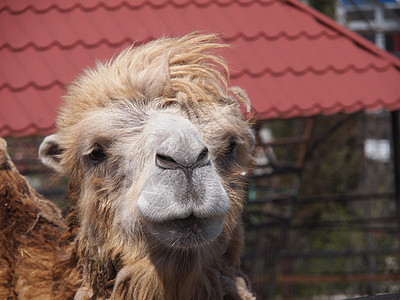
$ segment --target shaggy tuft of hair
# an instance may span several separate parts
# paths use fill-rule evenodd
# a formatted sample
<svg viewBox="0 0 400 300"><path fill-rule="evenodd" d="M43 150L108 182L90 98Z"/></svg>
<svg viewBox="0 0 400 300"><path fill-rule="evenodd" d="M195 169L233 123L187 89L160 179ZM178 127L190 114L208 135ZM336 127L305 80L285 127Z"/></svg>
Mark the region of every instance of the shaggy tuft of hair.
<svg viewBox="0 0 400 300"><path fill-rule="evenodd" d="M81 119L81 115L88 110L106 106L111 102L122 99L135 101L138 105L146 105L150 100L155 105L162 106L167 103L179 101L191 105L198 106L200 101L211 103L229 100L226 76L229 76L228 68L224 60L215 54L215 50L229 46L217 42L219 36L214 34L206 35L193 33L180 38L162 38L137 47L131 46L107 63L103 64L98 61L96 69L85 71L83 75L69 86L68 93L65 97L65 104L58 119L57 125L60 129L72 126L77 120ZM233 91L235 95L249 107L250 103L244 91L234 86Z"/></svg>

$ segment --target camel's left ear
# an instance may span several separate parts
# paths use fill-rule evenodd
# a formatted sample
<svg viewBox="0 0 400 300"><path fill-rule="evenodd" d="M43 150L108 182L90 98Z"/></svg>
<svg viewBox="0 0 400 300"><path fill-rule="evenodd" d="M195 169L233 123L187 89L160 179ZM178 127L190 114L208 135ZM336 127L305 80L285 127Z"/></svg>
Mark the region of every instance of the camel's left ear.
<svg viewBox="0 0 400 300"><path fill-rule="evenodd" d="M250 113L251 109L251 103L246 91L239 87L235 86L231 87L230 86L229 90L233 95L233 97L241 108L241 110L246 112L249 113Z"/></svg>
<svg viewBox="0 0 400 300"><path fill-rule="evenodd" d="M64 149L60 146L57 134L52 134L54 135L47 136L42 143L39 148L39 156L43 164L50 167L59 173L64 173L63 169L61 166L61 162L62 156Z"/></svg>

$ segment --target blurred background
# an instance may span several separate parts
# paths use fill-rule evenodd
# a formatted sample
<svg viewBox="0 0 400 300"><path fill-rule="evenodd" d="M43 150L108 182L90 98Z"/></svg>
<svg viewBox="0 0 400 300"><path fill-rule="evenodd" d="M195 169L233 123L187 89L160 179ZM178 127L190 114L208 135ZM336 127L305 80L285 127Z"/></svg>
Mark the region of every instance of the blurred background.
<svg viewBox="0 0 400 300"><path fill-rule="evenodd" d="M253 106L251 112L244 112L244 117L253 120L257 143L255 149L256 168L250 176L249 197L244 219L246 238L242 265L260 299L341 299L365 295L400 292L399 260L400 256L400 162L399 157L400 57L400 3L393 0L236 0L213 0L73 1L58 3L51 1L3 0L0 4L0 136L6 138L11 156L19 169L37 190L65 210L68 204L65 198L67 178L60 178L41 165L37 157L38 148L45 135L55 132L55 119L66 85L85 68L95 66L96 60L105 61L134 42L140 44L162 36L181 35L195 31L221 33L222 40L234 46L222 52L230 67L232 85L239 85L247 91Z"/></svg>

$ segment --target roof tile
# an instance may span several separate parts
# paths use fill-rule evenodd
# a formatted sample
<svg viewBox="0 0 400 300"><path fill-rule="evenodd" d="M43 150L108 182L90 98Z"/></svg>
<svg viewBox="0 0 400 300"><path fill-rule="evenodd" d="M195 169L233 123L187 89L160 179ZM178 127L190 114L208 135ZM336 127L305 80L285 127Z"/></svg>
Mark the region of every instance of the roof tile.
<svg viewBox="0 0 400 300"><path fill-rule="evenodd" d="M6 89L1 91L0 106L0 136L15 136L38 135L43 135L51 133L55 130L55 126L54 122L58 108L61 102L60 96L64 93L64 90L58 86L55 86L51 88L40 92L33 88L28 88L20 92L16 92ZM7 102L3 100L7 98Z"/></svg>
<svg viewBox="0 0 400 300"><path fill-rule="evenodd" d="M374 70L362 73L352 70L340 75L339 81L335 72L328 72L322 76L311 72L300 76L290 74L280 77L273 77L266 74L257 78L246 76L240 78L240 84L248 86L249 98L254 99L263 98L264 102L253 101L253 107L259 118L287 118L313 115L318 113L329 114L340 112L352 113L361 110L376 110L384 108L391 110L399 108L399 93L397 87L400 81L399 69L392 67L382 72ZM239 82L235 79L234 84Z"/></svg>
<svg viewBox="0 0 400 300"><path fill-rule="evenodd" d="M64 86L80 73L83 68L94 66L96 59L104 61L135 41L141 43L166 35L182 35L196 30L222 33L223 40L235 46L223 52L231 67L232 82L246 89L252 101L256 118L267 118L307 116L319 113L353 112L362 109L400 109L400 94L397 87L400 80L400 61L316 11L295 0L151 0L133 1L115 0L107 1L95 0L54 2L50 0L4 0L0 5L0 106L0 135L46 134L54 130L54 121Z"/></svg>

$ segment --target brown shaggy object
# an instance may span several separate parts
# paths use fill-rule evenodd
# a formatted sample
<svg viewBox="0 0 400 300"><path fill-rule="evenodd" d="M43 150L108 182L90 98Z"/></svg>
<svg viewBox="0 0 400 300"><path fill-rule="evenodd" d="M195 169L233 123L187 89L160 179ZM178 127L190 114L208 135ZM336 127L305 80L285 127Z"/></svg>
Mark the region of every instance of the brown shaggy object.
<svg viewBox="0 0 400 300"><path fill-rule="evenodd" d="M68 230L60 241L60 250L54 249L48 259L55 262L52 268L52 282L45 288L51 288L52 298L60 299L253 299L246 278L239 269L242 244L242 232L241 215L246 197L247 173L252 160L253 136L248 123L242 120L240 106L250 106L245 92L239 88L227 88L227 68L224 61L215 53L225 45L218 43L217 36L194 33L180 38L163 38L125 51L111 61L86 72L68 87L65 103L57 120L58 132L46 138L38 151L44 163L70 178L69 195L71 206L67 219ZM33 225L40 214L36 212L30 218L25 233L31 233ZM47 242L46 237L39 237L38 242ZM65 254L60 260L56 257Z"/></svg>
<svg viewBox="0 0 400 300"><path fill-rule="evenodd" d="M59 246L58 240L66 231L66 226L63 220L59 209L52 203L36 193L23 176L18 172L7 153L5 140L0 138L0 246L0 299L50 299L52 291L52 269L55 261L62 259L63 251Z"/></svg>

